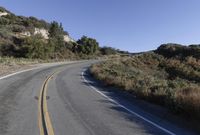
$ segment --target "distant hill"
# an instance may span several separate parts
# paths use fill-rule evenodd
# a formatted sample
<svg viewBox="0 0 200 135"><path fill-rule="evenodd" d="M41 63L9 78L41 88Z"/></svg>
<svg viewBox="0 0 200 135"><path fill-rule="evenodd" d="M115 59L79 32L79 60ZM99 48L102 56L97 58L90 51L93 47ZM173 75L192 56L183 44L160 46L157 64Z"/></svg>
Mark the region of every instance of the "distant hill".
<svg viewBox="0 0 200 135"><path fill-rule="evenodd" d="M186 46L178 44L174 44L170 43L168 44L164 44L159 47L155 52L169 58L173 58L174 57L182 59L181 58L189 57L189 56L193 57L197 59L200 59L200 45L192 45Z"/></svg>

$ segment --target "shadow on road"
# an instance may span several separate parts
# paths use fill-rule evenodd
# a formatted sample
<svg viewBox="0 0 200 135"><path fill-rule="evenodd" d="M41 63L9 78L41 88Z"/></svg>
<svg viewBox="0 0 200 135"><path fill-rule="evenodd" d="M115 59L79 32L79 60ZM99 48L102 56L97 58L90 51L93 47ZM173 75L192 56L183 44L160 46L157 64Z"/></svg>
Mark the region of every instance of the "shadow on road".
<svg viewBox="0 0 200 135"><path fill-rule="evenodd" d="M84 74L84 78L89 82L82 81L83 85L92 86L96 88L101 92L121 105L122 105L131 110L135 110L133 111L139 113L143 116L144 115L148 117L151 117L151 115L147 113L146 114L142 108L146 107L148 108L147 106L139 102L143 102L144 101L139 101L133 96L127 93L128 92L119 91L119 89L111 87L104 86L100 81L94 79L90 74L88 70L87 69L85 73ZM128 111L110 100L109 100L105 98L105 100L99 100L98 102L109 104L110 109L115 110L121 116L125 119L135 124L135 123L141 128L139 129L144 129L144 133L147 134L155 134L163 135L168 134L158 129L156 129L156 127L142 120ZM162 119L158 119L158 121L162 121ZM156 130L156 134L155 132Z"/></svg>

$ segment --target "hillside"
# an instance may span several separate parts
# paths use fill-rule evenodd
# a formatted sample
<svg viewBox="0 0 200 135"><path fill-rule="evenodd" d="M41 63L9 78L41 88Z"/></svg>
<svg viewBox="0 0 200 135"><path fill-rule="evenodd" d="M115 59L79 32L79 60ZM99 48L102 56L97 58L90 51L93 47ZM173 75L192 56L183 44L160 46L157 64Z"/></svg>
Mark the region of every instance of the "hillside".
<svg viewBox="0 0 200 135"><path fill-rule="evenodd" d="M59 39L64 41L63 42L62 44L67 44L71 42L74 43L75 41L70 37L68 33L63 30L62 26L61 26L56 22L49 23L43 20L40 20L34 17L31 17L17 16L9 11L2 7L0 7L0 56L18 57L22 57L27 58L25 57L46 59L50 57L52 58L54 56L48 56L45 53L46 56L42 56L37 53L44 53L44 50L47 50L48 47L44 48L44 44L45 44L49 43L50 39L50 31L54 24L55 25L54 30L54 31L58 31L56 36L63 36ZM37 47L39 49L34 49L34 45L33 44L38 44L42 45ZM67 52L72 54L72 52L68 50ZM43 52L35 52L42 50L43 50ZM27 46L27 44L31 44L32 45ZM36 53L34 54L27 54L29 53ZM56 57L59 57L57 56L53 55ZM59 30L60 33L58 33ZM48 52L51 53L53 52ZM70 56L73 57L75 56Z"/></svg>
<svg viewBox="0 0 200 135"><path fill-rule="evenodd" d="M150 52L137 55L129 57L122 57L118 59L106 61L98 64L93 65L90 69L90 72L98 79L102 81L105 85L118 87L123 90L125 90L140 98L166 107L170 109L174 112L180 115L187 116L187 118L195 120L200 121L200 56L200 46L196 45L184 46L176 44L165 44L160 46L157 50Z"/></svg>
<svg viewBox="0 0 200 135"><path fill-rule="evenodd" d="M64 59L82 59L100 57L98 56L120 53L125 53L110 47L99 47L99 43L95 39L84 36L77 41L73 40L65 30L63 29L62 24L55 21L53 21L50 23L43 20L40 20L34 17L30 17L18 16L14 14L2 7L0 7L0 57L28 58L31 59L57 59L55 60Z"/></svg>
<svg viewBox="0 0 200 135"><path fill-rule="evenodd" d="M37 34L41 34L43 38L48 39L49 32L48 32L50 28L50 23L47 22L43 20L38 20L37 18L33 17L16 16L16 15L10 12L4 8L2 7L0 7L0 22L1 30L7 31L7 34L10 36L22 37L35 35ZM65 32L63 33L65 41L65 42L74 41L68 34L69 33ZM5 33L1 33L1 38L6 36L3 36L3 34ZM2 28L3 26L4 28L4 29Z"/></svg>

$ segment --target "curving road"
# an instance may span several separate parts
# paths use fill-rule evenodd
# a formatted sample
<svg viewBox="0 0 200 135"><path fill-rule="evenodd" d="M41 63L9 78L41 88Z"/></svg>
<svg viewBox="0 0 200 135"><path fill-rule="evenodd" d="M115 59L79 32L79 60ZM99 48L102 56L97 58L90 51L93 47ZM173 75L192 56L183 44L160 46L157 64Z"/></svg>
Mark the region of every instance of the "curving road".
<svg viewBox="0 0 200 135"><path fill-rule="evenodd" d="M151 112L151 109L141 109L144 108L149 108L149 106L136 99L130 101L124 93L113 92L113 90L109 90L99 85L85 72L83 72L88 66L98 61L86 61L84 62L79 62L71 64L63 64L44 67L14 75L0 80L0 135L148 135L172 135L176 134L183 135L190 135L195 134L189 131L166 120L169 118L164 118Z"/></svg>

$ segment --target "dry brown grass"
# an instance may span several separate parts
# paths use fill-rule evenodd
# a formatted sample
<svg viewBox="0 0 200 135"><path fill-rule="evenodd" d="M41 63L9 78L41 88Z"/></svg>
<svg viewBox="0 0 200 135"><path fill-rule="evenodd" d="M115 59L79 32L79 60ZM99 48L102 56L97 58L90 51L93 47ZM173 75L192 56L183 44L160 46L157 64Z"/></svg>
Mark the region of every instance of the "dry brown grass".
<svg viewBox="0 0 200 135"><path fill-rule="evenodd" d="M176 101L179 106L179 109L186 113L187 113L188 116L193 117L194 115L200 119L200 88L196 87L190 87L183 89L176 92Z"/></svg>
<svg viewBox="0 0 200 135"><path fill-rule="evenodd" d="M131 57L125 57L118 59L113 60L113 59L91 66L90 71L96 78L104 82L105 85L115 86L128 91L131 91L139 97L155 103L163 105L169 108L175 112L188 116L194 119L198 119L200 121L200 84L198 78L200 75L200 70L198 66L199 61L193 58L187 58L182 60L172 58L168 59L154 53L149 53L145 54Z"/></svg>
<svg viewBox="0 0 200 135"><path fill-rule="evenodd" d="M43 61L35 59L28 59L20 58L4 57L0 57L0 76L4 75L17 71L33 67L34 65L39 63L41 62L45 62L47 61Z"/></svg>

